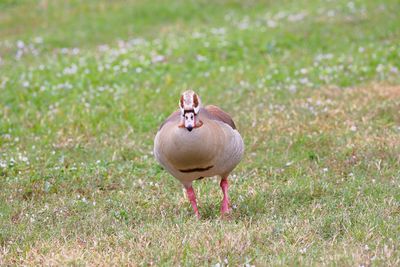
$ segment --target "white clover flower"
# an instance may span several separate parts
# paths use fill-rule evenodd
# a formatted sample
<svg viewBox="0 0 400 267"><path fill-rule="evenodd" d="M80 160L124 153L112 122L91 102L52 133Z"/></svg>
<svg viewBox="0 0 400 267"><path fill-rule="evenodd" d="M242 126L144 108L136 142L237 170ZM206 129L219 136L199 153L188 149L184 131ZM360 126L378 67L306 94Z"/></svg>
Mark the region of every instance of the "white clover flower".
<svg viewBox="0 0 400 267"><path fill-rule="evenodd" d="M267 22L267 26L270 28L276 28L277 26L277 22L271 19L270 18Z"/></svg>
<svg viewBox="0 0 400 267"><path fill-rule="evenodd" d="M0 160L0 168L4 168L3 169L7 167L7 162L3 160Z"/></svg>
<svg viewBox="0 0 400 267"><path fill-rule="evenodd" d="M250 26L248 21L243 21L239 23L238 28L242 30L248 29L249 27Z"/></svg>
<svg viewBox="0 0 400 267"><path fill-rule="evenodd" d="M302 78L298 81L302 84L305 84L309 83L309 79L306 77Z"/></svg>
<svg viewBox="0 0 400 267"><path fill-rule="evenodd" d="M348 1L347 6L350 10L355 11L355 6L354 2L349 2Z"/></svg>
<svg viewBox="0 0 400 267"><path fill-rule="evenodd" d="M109 46L107 45L100 45L99 44L98 49L100 52L104 52L109 50Z"/></svg>
<svg viewBox="0 0 400 267"><path fill-rule="evenodd" d="M197 61L202 62L207 61L207 58L206 57L201 55L197 55L196 58Z"/></svg>
<svg viewBox="0 0 400 267"><path fill-rule="evenodd" d="M197 32L193 32L192 34L192 38L197 39L201 38L205 35L204 34Z"/></svg>
<svg viewBox="0 0 400 267"><path fill-rule="evenodd" d="M299 13L295 14L292 14L288 16L288 21L293 22L295 22L303 20L306 16L306 14L304 13Z"/></svg>
<svg viewBox="0 0 400 267"><path fill-rule="evenodd" d="M285 12L281 11L280 11L273 17L277 20L280 20L285 18L287 15Z"/></svg>
<svg viewBox="0 0 400 267"><path fill-rule="evenodd" d="M121 63L122 66L127 67L129 64L130 63L128 59L124 59Z"/></svg>
<svg viewBox="0 0 400 267"><path fill-rule="evenodd" d="M293 93L296 93L297 91L297 86L293 84L289 85L289 91Z"/></svg>
<svg viewBox="0 0 400 267"><path fill-rule="evenodd" d="M37 37L35 37L34 42L38 44L44 43L43 42L43 38L39 36Z"/></svg>
<svg viewBox="0 0 400 267"><path fill-rule="evenodd" d="M77 73L78 69L77 65L74 64L70 67L65 68L63 72L65 76L66 75L72 75Z"/></svg>
<svg viewBox="0 0 400 267"><path fill-rule="evenodd" d="M305 248L302 248L298 251L302 254L305 254L307 250L306 246Z"/></svg>
<svg viewBox="0 0 400 267"><path fill-rule="evenodd" d="M19 49L23 49L25 46L24 42L20 40L17 41L17 46Z"/></svg>
<svg viewBox="0 0 400 267"><path fill-rule="evenodd" d="M156 55L152 57L152 62L155 63L161 62L165 61L165 56L161 55Z"/></svg>
<svg viewBox="0 0 400 267"><path fill-rule="evenodd" d="M380 64L376 67L376 71L379 73L382 73L384 70L384 66L381 64Z"/></svg>
<svg viewBox="0 0 400 267"><path fill-rule="evenodd" d="M209 31L213 34L216 35L224 35L226 32L225 28L213 28Z"/></svg>
<svg viewBox="0 0 400 267"><path fill-rule="evenodd" d="M336 13L335 10L330 10L327 12L327 16L330 17L334 17Z"/></svg>

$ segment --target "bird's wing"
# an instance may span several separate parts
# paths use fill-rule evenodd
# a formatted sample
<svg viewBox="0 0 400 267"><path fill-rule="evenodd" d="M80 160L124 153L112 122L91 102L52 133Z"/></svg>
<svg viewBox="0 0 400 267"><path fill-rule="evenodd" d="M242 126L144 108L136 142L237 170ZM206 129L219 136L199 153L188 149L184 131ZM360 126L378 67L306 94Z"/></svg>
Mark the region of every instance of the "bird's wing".
<svg viewBox="0 0 400 267"><path fill-rule="evenodd" d="M160 126L158 130L159 132L163 126L169 122L175 122L175 121L179 123L180 113L180 111L178 110L174 112L160 125Z"/></svg>
<svg viewBox="0 0 400 267"><path fill-rule="evenodd" d="M218 107L213 105L209 105L205 107L205 109L209 115L211 119L216 120L223 122L227 124L234 129L236 129L236 128L235 124L230 115Z"/></svg>

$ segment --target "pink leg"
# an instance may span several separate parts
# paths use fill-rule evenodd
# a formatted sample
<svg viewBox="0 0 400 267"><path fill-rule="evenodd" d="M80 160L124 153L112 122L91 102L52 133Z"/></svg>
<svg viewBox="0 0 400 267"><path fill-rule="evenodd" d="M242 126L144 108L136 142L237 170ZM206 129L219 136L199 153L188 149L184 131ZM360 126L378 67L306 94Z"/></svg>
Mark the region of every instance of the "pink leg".
<svg viewBox="0 0 400 267"><path fill-rule="evenodd" d="M187 195L189 199L195 214L196 214L197 217L200 218L200 216L197 206L196 197L192 186L188 187L190 188L186 188L187 192Z"/></svg>
<svg viewBox="0 0 400 267"><path fill-rule="evenodd" d="M228 182L227 177L223 177L220 183L220 186L223 192L223 198L221 206L221 214L223 215L230 212L230 206L228 194Z"/></svg>

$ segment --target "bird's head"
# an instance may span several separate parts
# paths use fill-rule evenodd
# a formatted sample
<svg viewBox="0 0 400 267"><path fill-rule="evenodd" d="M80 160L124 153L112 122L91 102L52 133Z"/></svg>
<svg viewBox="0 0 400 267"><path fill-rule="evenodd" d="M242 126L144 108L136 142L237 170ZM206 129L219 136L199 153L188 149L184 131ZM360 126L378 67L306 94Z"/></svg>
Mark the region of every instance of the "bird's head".
<svg viewBox="0 0 400 267"><path fill-rule="evenodd" d="M192 129L201 126L200 122L197 118L198 115L200 110L201 105L201 101L199 96L193 91L191 90L190 90L183 92L180 98L179 105L181 113L182 119L181 125L185 127L188 131L192 131Z"/></svg>

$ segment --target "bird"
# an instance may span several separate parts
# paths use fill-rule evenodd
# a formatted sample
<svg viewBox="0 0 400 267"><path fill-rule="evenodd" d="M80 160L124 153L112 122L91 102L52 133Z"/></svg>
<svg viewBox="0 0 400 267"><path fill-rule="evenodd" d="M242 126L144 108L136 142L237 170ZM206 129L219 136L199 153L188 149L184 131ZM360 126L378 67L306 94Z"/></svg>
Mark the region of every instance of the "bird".
<svg viewBox="0 0 400 267"><path fill-rule="evenodd" d="M229 214L231 210L228 192L228 176L241 160L244 153L244 142L233 120L230 115L217 106L213 105L202 106L200 96L192 90L187 90L181 94L179 101L179 109L172 113L160 126L156 134L154 141L154 155L159 164L163 166L168 172L182 183L192 207L195 215L200 219L200 214L198 210L195 192L193 188L193 181L207 177L221 176L220 185L223 195L221 206L221 216Z"/></svg>

